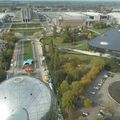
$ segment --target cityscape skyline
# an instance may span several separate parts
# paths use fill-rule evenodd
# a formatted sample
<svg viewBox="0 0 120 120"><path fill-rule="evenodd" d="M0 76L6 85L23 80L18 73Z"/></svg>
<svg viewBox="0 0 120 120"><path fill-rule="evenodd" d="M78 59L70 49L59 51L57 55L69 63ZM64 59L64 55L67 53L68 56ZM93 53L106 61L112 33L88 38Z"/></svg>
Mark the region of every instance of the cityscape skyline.
<svg viewBox="0 0 120 120"><path fill-rule="evenodd" d="M63 1L89 1L93 2L91 1L101 2L105 1L110 2L116 2L120 1L120 0L115 1L117 0L99 0L101 1L95 0L0 0L1 1L60 1L58 2Z"/></svg>

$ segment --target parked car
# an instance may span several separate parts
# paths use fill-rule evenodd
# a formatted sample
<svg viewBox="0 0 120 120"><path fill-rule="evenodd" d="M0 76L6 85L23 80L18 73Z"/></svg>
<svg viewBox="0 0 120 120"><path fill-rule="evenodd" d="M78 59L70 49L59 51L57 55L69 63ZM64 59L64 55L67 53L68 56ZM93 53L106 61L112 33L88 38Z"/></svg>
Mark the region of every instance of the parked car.
<svg viewBox="0 0 120 120"><path fill-rule="evenodd" d="M87 117L89 114L89 112L83 112L82 115L83 117Z"/></svg>
<svg viewBox="0 0 120 120"><path fill-rule="evenodd" d="M104 76L104 78L108 78L109 77L106 73Z"/></svg>
<svg viewBox="0 0 120 120"><path fill-rule="evenodd" d="M98 86L102 86L102 83L98 83Z"/></svg>
<svg viewBox="0 0 120 120"><path fill-rule="evenodd" d="M91 91L90 94L95 95L95 92L93 91Z"/></svg>
<svg viewBox="0 0 120 120"><path fill-rule="evenodd" d="M97 86L97 88L95 85L94 89L99 90L101 88Z"/></svg>

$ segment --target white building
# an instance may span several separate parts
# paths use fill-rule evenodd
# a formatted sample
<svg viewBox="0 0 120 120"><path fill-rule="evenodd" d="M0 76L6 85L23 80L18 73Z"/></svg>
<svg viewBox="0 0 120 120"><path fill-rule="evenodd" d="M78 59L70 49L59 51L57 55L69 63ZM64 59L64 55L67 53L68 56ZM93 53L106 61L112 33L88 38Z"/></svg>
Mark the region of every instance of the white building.
<svg viewBox="0 0 120 120"><path fill-rule="evenodd" d="M3 22L4 20L7 15L6 13L0 13L0 22Z"/></svg>
<svg viewBox="0 0 120 120"><path fill-rule="evenodd" d="M111 21L116 22L118 24L120 24L120 12L113 12L108 14L110 17Z"/></svg>
<svg viewBox="0 0 120 120"><path fill-rule="evenodd" d="M109 16L106 14L95 12L83 12L81 13L85 15L89 17L88 18L98 22L101 21L102 21L108 20Z"/></svg>

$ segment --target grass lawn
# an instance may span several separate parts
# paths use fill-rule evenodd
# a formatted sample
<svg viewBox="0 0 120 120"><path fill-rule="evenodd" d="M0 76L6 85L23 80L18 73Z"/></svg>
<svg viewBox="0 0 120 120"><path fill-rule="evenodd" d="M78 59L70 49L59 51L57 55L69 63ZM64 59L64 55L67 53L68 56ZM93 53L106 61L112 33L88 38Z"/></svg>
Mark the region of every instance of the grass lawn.
<svg viewBox="0 0 120 120"><path fill-rule="evenodd" d="M62 48L68 48L75 49L84 50L88 50L89 48L88 47L87 40L82 40L78 41L73 44L69 43L63 43L63 42L62 38L58 37L56 38L58 39L53 39L53 37L48 37L50 38L45 38L41 41L45 44L49 44L51 39L53 40L53 42L57 47Z"/></svg>
<svg viewBox="0 0 120 120"><path fill-rule="evenodd" d="M109 28L99 29L95 28L91 28L91 29L96 31L97 32L98 32L102 34L111 29L111 27L107 27Z"/></svg>
<svg viewBox="0 0 120 120"><path fill-rule="evenodd" d="M17 32L21 33L25 35L32 35L36 32L41 31L44 29L42 28L38 28L34 29L12 29L9 31L13 32Z"/></svg>
<svg viewBox="0 0 120 120"><path fill-rule="evenodd" d="M41 24L39 23L29 23L27 24L14 24L13 23L12 28L19 28L24 27L22 28L27 27L41 27Z"/></svg>
<svg viewBox="0 0 120 120"><path fill-rule="evenodd" d="M84 50L88 50L89 49L88 46L87 42L89 41L85 40L82 40L80 41L79 41L72 45L73 44L67 44L69 45L65 44L68 46L62 46L64 47L68 47L72 49Z"/></svg>
<svg viewBox="0 0 120 120"><path fill-rule="evenodd" d="M31 41L25 41L24 44L24 59L31 58L33 57L32 48Z"/></svg>

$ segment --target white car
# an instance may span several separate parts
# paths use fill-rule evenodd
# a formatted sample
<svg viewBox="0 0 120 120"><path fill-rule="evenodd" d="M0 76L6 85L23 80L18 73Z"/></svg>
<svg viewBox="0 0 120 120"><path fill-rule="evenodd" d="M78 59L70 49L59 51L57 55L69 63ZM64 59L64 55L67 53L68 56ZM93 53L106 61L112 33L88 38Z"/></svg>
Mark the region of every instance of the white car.
<svg viewBox="0 0 120 120"><path fill-rule="evenodd" d="M104 78L108 78L108 74L107 76L105 73Z"/></svg>
<svg viewBox="0 0 120 120"><path fill-rule="evenodd" d="M95 92L93 91L89 92L93 95L95 95Z"/></svg>
<svg viewBox="0 0 120 120"><path fill-rule="evenodd" d="M83 112L82 115L84 117L86 117L90 114L87 112Z"/></svg>
<svg viewBox="0 0 120 120"><path fill-rule="evenodd" d="M102 83L98 83L98 86L102 86Z"/></svg>
<svg viewBox="0 0 120 120"><path fill-rule="evenodd" d="M94 87L94 89L99 90L101 88L97 87Z"/></svg>

